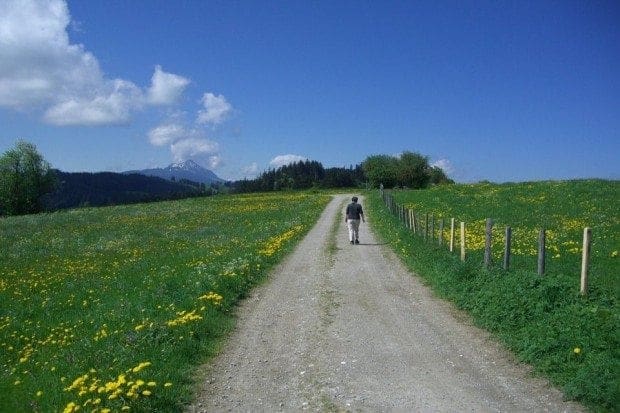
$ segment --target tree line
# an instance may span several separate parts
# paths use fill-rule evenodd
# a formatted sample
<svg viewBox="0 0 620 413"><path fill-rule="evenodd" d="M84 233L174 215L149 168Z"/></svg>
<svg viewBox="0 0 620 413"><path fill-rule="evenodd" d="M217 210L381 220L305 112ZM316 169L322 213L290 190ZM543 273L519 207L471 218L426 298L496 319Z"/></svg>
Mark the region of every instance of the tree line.
<svg viewBox="0 0 620 413"><path fill-rule="evenodd" d="M82 206L99 206L154 201L211 195L218 192L258 192L323 188L376 188L382 186L386 188L424 188L433 185L453 183L441 168L429 165L429 158L420 154L406 151L397 156L383 155L372 155L356 166L325 168L320 162L311 160L300 161L265 171L256 178L229 182L222 187L215 188L191 182L181 181L177 182L134 174L128 175L105 172L97 173L67 173L52 169L33 144L19 140L14 148L9 150L0 157L0 215L17 215Z"/></svg>
<svg viewBox="0 0 620 413"><path fill-rule="evenodd" d="M254 179L247 179L236 181L231 185L233 191L238 192L263 192L268 191L291 190L315 188L334 188L355 187L363 185L365 181L364 173L360 165L352 166L348 168L324 168L320 162L307 160L296 162L273 169L264 172Z"/></svg>
<svg viewBox="0 0 620 413"><path fill-rule="evenodd" d="M375 155L367 157L361 164L347 168L324 168L320 162L307 160L297 162L264 172L255 179L237 181L232 186L236 192L254 192L317 188L336 188L369 187L376 188L382 185L387 188L411 188L415 189L426 188L431 185L448 184L454 183L440 167L429 165L429 158L418 153L405 151L398 156L382 155Z"/></svg>

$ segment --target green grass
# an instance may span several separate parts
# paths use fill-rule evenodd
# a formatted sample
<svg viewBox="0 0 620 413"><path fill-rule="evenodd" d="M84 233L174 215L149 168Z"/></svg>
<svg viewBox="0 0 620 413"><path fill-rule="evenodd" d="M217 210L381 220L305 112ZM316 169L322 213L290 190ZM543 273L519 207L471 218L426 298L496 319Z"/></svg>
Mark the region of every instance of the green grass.
<svg viewBox="0 0 620 413"><path fill-rule="evenodd" d="M413 234L388 212L377 193L370 193L367 201L373 213L373 224L377 231L394 249L408 266L419 274L439 295L452 301L471 314L476 323L494 333L522 360L533 365L537 372L544 375L563 390L568 398L580 401L597 411L618 411L620 407L620 327L618 267L620 240L620 181L584 180L580 181L509 184L454 185L418 191L392 191L396 202L415 209L420 217L428 213L437 217L467 222L467 261L461 262L458 252L452 253ZM579 287L582 233L585 226L592 227L593 238L589 293L587 297L580 296ZM548 230L548 257L545 276L541 277L536 274L536 254L537 232L541 226ZM493 231L494 265L489 271L482 268L485 218L492 218L496 223ZM513 227L513 259L510 272L501 269L504 225Z"/></svg>
<svg viewBox="0 0 620 413"><path fill-rule="evenodd" d="M87 411L119 411L124 407L136 411L178 411L191 400L196 367L215 353L233 324L234 306L293 246L314 224L330 198L327 194L307 193L281 193L216 197L117 207L83 209L65 212L0 219L0 404L0 412L31 411L72 411L78 406Z"/></svg>

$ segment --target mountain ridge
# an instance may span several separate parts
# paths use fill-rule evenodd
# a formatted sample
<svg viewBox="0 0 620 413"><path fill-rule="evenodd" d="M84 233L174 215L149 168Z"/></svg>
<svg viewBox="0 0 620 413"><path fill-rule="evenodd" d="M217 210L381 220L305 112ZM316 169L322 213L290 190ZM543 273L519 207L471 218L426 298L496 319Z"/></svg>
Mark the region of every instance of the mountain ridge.
<svg viewBox="0 0 620 413"><path fill-rule="evenodd" d="M173 163L163 168L154 168L138 170L134 170L122 172L124 174L137 174L162 178L168 180L174 180L178 181L183 179L195 182L202 183L209 185L213 183L223 183L227 181L219 177L212 171L202 166L196 162L190 159L181 162Z"/></svg>

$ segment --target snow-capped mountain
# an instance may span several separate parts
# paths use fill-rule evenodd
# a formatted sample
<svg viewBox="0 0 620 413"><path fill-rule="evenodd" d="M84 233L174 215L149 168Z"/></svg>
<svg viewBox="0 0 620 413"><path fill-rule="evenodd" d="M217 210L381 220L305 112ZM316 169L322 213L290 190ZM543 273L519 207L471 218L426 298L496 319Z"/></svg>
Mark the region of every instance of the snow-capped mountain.
<svg viewBox="0 0 620 413"><path fill-rule="evenodd" d="M124 172L126 174L130 174L134 173L149 176L154 176L170 180L178 181L182 179L186 179L195 182L208 184L225 182L226 181L220 178L213 172L203 167L191 160L187 160L185 161L171 164L164 168L159 168L140 170L136 170Z"/></svg>

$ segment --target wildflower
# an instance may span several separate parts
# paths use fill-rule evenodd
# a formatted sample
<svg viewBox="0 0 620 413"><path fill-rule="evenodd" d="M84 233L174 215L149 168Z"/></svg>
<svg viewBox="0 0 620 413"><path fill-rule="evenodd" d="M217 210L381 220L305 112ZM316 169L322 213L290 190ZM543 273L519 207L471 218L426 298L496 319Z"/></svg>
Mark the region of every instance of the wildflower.
<svg viewBox="0 0 620 413"><path fill-rule="evenodd" d="M150 396L152 394L151 391L147 390L143 390L145 391L142 391L142 395L146 396Z"/></svg>
<svg viewBox="0 0 620 413"><path fill-rule="evenodd" d="M140 371L144 368L149 366L152 364L149 362L142 362L137 366L132 369L132 372L136 373Z"/></svg>
<svg viewBox="0 0 620 413"><path fill-rule="evenodd" d="M581 348L577 347L576 346L573 350L574 354L575 354L579 355L581 352Z"/></svg>
<svg viewBox="0 0 620 413"><path fill-rule="evenodd" d="M38 392L37 390L36 396L39 397L43 395L43 391L39 390Z"/></svg>
<svg viewBox="0 0 620 413"><path fill-rule="evenodd" d="M164 385L164 387L171 387L172 385L172 383L170 382L166 382Z"/></svg>
<svg viewBox="0 0 620 413"><path fill-rule="evenodd" d="M78 411L80 408L80 406L73 402L69 402L66 406L63 411L63 413L70 413Z"/></svg>

